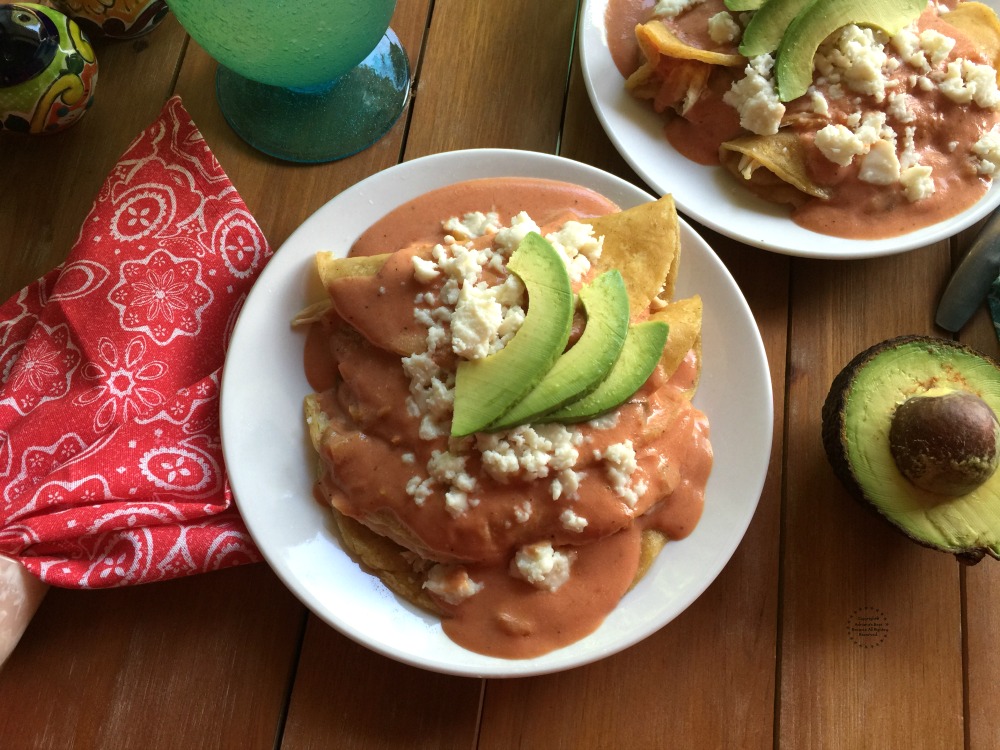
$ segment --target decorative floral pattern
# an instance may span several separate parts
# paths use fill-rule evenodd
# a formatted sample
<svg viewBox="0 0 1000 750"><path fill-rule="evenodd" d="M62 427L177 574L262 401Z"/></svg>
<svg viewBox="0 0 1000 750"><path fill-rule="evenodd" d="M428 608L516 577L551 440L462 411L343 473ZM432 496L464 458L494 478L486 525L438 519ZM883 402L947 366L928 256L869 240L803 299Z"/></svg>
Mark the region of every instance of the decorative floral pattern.
<svg viewBox="0 0 1000 750"><path fill-rule="evenodd" d="M116 586L166 579L261 559L233 504L223 465L218 418L219 379L225 350L238 309L272 251L176 96L168 102L160 116L129 148L105 182L68 261L0 306L0 553L15 558L49 584L83 588Z"/></svg>

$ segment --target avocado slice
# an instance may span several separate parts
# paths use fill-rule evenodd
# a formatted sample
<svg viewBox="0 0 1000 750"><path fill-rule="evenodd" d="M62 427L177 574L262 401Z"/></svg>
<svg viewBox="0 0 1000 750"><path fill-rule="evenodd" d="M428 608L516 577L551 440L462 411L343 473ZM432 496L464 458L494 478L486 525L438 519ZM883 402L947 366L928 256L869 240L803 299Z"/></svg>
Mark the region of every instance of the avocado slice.
<svg viewBox="0 0 1000 750"><path fill-rule="evenodd" d="M482 359L461 361L457 368L451 436L463 436L485 429L535 386L551 368L565 349L571 331L574 308L574 297L565 263L552 245L539 234L532 232L526 236L512 254L507 265L509 272L516 274L526 286L528 297L528 310L520 328L501 350Z"/></svg>
<svg viewBox="0 0 1000 750"><path fill-rule="evenodd" d="M811 0L788 24L781 37L774 68L779 98L785 103L805 94L813 79L813 61L819 45L833 32L849 24L874 27L893 35L918 18L927 5L926 0ZM762 10L778 0L769 0Z"/></svg>
<svg viewBox="0 0 1000 750"><path fill-rule="evenodd" d="M810 0L768 0L753 14L744 31L739 49L740 53L749 58L770 53L777 49L788 26L805 7L810 4Z"/></svg>
<svg viewBox="0 0 1000 750"><path fill-rule="evenodd" d="M553 366L530 392L490 426L491 430L505 429L528 422L594 390L606 376L618 358L626 338L630 317L628 294L621 272L614 269L602 274L580 290L579 297L587 315L586 324L580 337L575 344L559 357Z"/></svg>
<svg viewBox="0 0 1000 750"><path fill-rule="evenodd" d="M758 9L765 4L765 0L725 0L724 4L728 10L737 12L746 11L753 11Z"/></svg>
<svg viewBox="0 0 1000 750"><path fill-rule="evenodd" d="M994 360L958 342L925 336L902 336L875 345L858 354L834 380L822 410L823 442L830 463L839 479L851 493L916 542L955 555L964 562L976 563L986 554L1000 559L1000 473L995 472L1000 431L995 415L1000 414L1000 366Z"/></svg>
<svg viewBox="0 0 1000 750"><path fill-rule="evenodd" d="M624 344L616 362L604 380L590 393L544 416L541 421L548 422L575 423L592 419L622 404L636 392L651 375L662 355L669 329L665 322L649 320L629 326Z"/></svg>

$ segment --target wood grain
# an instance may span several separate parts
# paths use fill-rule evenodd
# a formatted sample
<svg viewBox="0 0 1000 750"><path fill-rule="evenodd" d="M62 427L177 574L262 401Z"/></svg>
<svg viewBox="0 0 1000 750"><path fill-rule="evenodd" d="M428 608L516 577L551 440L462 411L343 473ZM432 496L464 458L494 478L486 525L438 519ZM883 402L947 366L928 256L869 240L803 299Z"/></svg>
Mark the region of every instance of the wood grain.
<svg viewBox="0 0 1000 750"><path fill-rule="evenodd" d="M785 526L782 586L782 625L780 702L780 743L789 748L868 747L876 736L880 747L961 747L963 741L962 644L958 564L952 557L918 547L849 497L833 479L822 448L820 411L833 377L859 350L900 333L932 333L936 289L951 265L946 242L902 256L849 263L794 262L792 280L792 318L789 365ZM906 289L897 300L886 300L886 290Z"/></svg>

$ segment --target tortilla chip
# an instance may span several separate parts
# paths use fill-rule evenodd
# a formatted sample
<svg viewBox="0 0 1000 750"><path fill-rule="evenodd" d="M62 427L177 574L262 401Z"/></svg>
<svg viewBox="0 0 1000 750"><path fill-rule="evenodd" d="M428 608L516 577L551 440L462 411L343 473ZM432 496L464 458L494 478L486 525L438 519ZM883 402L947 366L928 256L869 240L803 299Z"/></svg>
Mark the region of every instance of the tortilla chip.
<svg viewBox="0 0 1000 750"><path fill-rule="evenodd" d="M669 333L661 360L661 364L668 376L673 374L692 350L696 359L697 374L694 381L696 387L701 368L701 329L703 304L699 295L695 296L671 302L667 306L651 315L650 319L666 322L669 326ZM694 395L694 387L689 391L689 397Z"/></svg>
<svg viewBox="0 0 1000 750"><path fill-rule="evenodd" d="M392 263L399 261L397 253L352 257L336 257L329 253L317 253L316 258L317 270L334 308L343 320L355 328L376 347L405 357L424 350L426 332L419 325L397 328L389 326L366 328L362 325L352 300L360 295L369 307L385 304L391 306L386 297L378 292L384 284L383 275ZM421 249L429 256L429 246L424 248L410 248L406 260L414 253ZM418 293L420 284L411 278L407 283L412 284L414 296ZM349 297L346 293L348 288L353 292Z"/></svg>
<svg viewBox="0 0 1000 750"><path fill-rule="evenodd" d="M329 252L321 252L316 254L316 266L323 284L327 289L341 279L346 278L375 276L392 253L369 256L347 257L338 257Z"/></svg>
<svg viewBox="0 0 1000 750"><path fill-rule="evenodd" d="M745 65L746 59L739 55L715 52L691 46L679 39L662 21L653 20L636 27L636 37L645 61L626 81L626 89L636 98L652 100L655 111L661 112L669 108L683 114L697 101L709 83L709 79L715 69Z"/></svg>
<svg viewBox="0 0 1000 750"><path fill-rule="evenodd" d="M1000 68L1000 21L990 7L981 3L968 1L960 3L954 10L942 13L941 18L967 36L981 53L989 60L995 69Z"/></svg>
<svg viewBox="0 0 1000 750"><path fill-rule="evenodd" d="M630 590L643 578L663 548L669 540L667 536L658 530L647 529L642 531L640 546L640 557L637 570L629 589Z"/></svg>
<svg viewBox="0 0 1000 750"><path fill-rule="evenodd" d="M780 131L773 135L749 135L725 142L720 146L720 159L723 166L760 197L773 202L800 205L810 196L825 199L829 198L829 191L813 182L808 175L805 145L795 132Z"/></svg>
<svg viewBox="0 0 1000 750"><path fill-rule="evenodd" d="M654 297L672 298L679 263L680 247L679 223L672 196L666 195L658 200L602 217L583 220L593 226L595 235L604 235L603 251L593 265L598 274L611 269L619 269L624 280L633 314L647 309Z"/></svg>

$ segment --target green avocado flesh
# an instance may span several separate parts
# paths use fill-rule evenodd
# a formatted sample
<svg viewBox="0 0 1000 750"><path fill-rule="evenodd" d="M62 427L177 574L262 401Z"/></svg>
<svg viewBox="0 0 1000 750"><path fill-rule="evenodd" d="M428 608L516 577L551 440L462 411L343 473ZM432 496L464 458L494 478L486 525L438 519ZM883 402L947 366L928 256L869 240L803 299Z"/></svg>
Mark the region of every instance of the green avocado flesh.
<svg viewBox="0 0 1000 750"><path fill-rule="evenodd" d="M741 54L749 58L772 52L777 49L788 26L804 7L810 4L810 0L767 0L753 15L745 28L739 50ZM811 76L811 60L810 62L810 78Z"/></svg>
<svg viewBox="0 0 1000 750"><path fill-rule="evenodd" d="M765 0L725 0L725 5L728 10L733 11L749 11L756 10L765 4Z"/></svg>
<svg viewBox="0 0 1000 750"><path fill-rule="evenodd" d="M921 336L906 336L880 343L858 355L835 379L823 408L823 442L831 465L846 488L912 539L931 548L953 553L966 562L976 562L986 554L1000 559L1000 472L994 472L982 483L963 494L947 495L922 489L905 477L894 459L889 437L898 407L916 397L934 397L939 393L964 392L980 397L995 415L1000 414L1000 367L989 358L965 346L949 340ZM942 432L954 443L955 430L946 424Z"/></svg>
<svg viewBox="0 0 1000 750"><path fill-rule="evenodd" d="M453 418L451 432L452 436L464 436L484 429L494 422L536 385L550 369L565 349L571 331L574 309L574 297L566 267L562 259L550 243L537 233L529 233L511 256L506 268L521 279L527 289L528 309L525 318L517 332L500 351L481 359L462 361L457 368Z"/></svg>
<svg viewBox="0 0 1000 750"><path fill-rule="evenodd" d="M578 341L557 359L553 366L527 395L490 426L491 430L504 429L529 422L538 422L543 415L594 390L606 376L618 358L626 338L630 315L628 295L621 273L615 269L604 273L580 290L579 296L587 315L585 327Z"/></svg>
<svg viewBox="0 0 1000 750"><path fill-rule="evenodd" d="M786 20L787 25L780 37L775 66L775 76L780 100L787 102L805 94L813 79L813 62L819 45L834 31L850 24L879 28L892 36L918 18L927 5L926 0L811 0L790 22ZM764 12L769 6L784 0L769 0L756 15ZM787 0L787 4L793 4L798 0Z"/></svg>
<svg viewBox="0 0 1000 750"><path fill-rule="evenodd" d="M635 393L650 376L661 358L670 326L661 321L647 321L629 326L624 344L616 362L607 376L592 392L546 415L545 421L569 423L585 421L598 416L620 405Z"/></svg>

